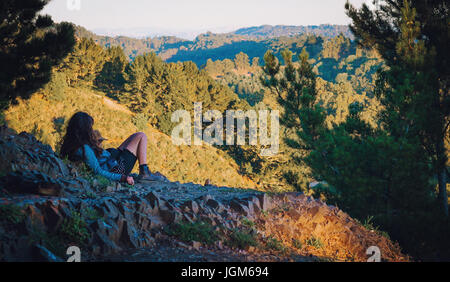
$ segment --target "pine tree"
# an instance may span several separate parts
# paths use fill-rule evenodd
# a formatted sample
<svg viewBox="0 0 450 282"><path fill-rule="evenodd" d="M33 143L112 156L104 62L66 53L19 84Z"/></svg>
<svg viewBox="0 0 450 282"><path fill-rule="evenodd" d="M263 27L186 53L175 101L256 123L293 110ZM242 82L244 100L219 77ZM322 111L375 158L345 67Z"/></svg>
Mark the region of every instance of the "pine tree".
<svg viewBox="0 0 450 282"><path fill-rule="evenodd" d="M243 72L250 69L249 59L248 55L242 52L240 52L240 53L236 55L234 61L236 69L240 72Z"/></svg>
<svg viewBox="0 0 450 282"><path fill-rule="evenodd" d="M1 40L0 45L0 102L4 107L6 102L12 101L17 97L27 98L50 80L52 72L52 66L59 64L64 57L69 53L75 44L74 31L72 25L68 23L55 24L49 16L38 14L48 2L48 0L2 0L0 4L0 36Z"/></svg>
<svg viewBox="0 0 450 282"><path fill-rule="evenodd" d="M95 80L95 85L100 88L110 93L113 97L118 95L123 88L125 82L124 77L124 73L125 69L128 64L128 61L121 47L115 46L107 49L105 53L105 62L103 65L102 69L98 75Z"/></svg>
<svg viewBox="0 0 450 282"><path fill-rule="evenodd" d="M46 98L51 101L62 101L66 97L66 93L65 93L67 85L66 78L65 74L60 72L54 72L50 81L43 89L43 92Z"/></svg>
<svg viewBox="0 0 450 282"><path fill-rule="evenodd" d="M442 233L437 232L425 235L417 231L421 225L429 222L428 213L432 219L434 214L431 208L433 203L432 188L429 182L431 174L424 148L421 146L418 138L391 135L382 129L373 126L362 118L363 104L356 102L349 105L348 114L343 122L327 124L329 109L324 108L317 91L316 77L308 60L308 55L304 49L300 55L298 65L292 63L292 53L286 49L282 53L285 64L282 66L271 52L266 53L264 72L262 83L273 90L278 95L278 100L284 111L281 122L294 133L286 136L285 141L289 146L298 151L298 155L292 158L292 162L298 166L307 165L313 178L324 183L313 190L317 196L325 197L329 204L335 204L356 218L363 220L370 216L386 230L391 231L394 238L401 241L410 250L416 250L418 242L431 242ZM286 177L295 181L295 175L287 173ZM419 216L426 219L416 220Z"/></svg>
<svg viewBox="0 0 450 282"><path fill-rule="evenodd" d="M126 103L128 104L133 111L147 113L150 109L154 109L156 101L156 97L162 94L163 90L162 87L156 87L161 86L164 69L163 62L153 52L145 55L136 57L134 61L127 67L124 76L126 81L125 88L127 92L122 99Z"/></svg>
<svg viewBox="0 0 450 282"><path fill-rule="evenodd" d="M125 103L135 112L147 114L151 123L155 125L164 132L170 135L172 129L174 125L171 121L171 113L177 110L182 109L189 111L193 110L194 102L202 102L204 111L213 109L222 112L239 103L243 106L249 106L245 101L239 100L236 94L232 92L229 88L216 82L203 70L199 70L197 66L192 62L174 63L166 63L153 53L149 53L138 57L130 64L127 67L124 74L125 82L124 87L126 91L120 98Z"/></svg>
<svg viewBox="0 0 450 282"><path fill-rule="evenodd" d="M93 85L94 81L102 69L105 59L105 52L104 48L96 44L93 39L82 38L77 43L74 49L64 60L62 64L58 67L58 71L66 72L65 73L68 79L69 85L73 86L82 83L91 86Z"/></svg>
<svg viewBox="0 0 450 282"><path fill-rule="evenodd" d="M380 72L380 78L377 84L377 95L385 109L381 114L381 120L386 128L393 136L399 137L415 138L419 137L421 144L426 151L438 181L440 205L443 212L448 216L448 201L446 189L446 176L447 150L445 146L445 140L449 135L450 98L449 93L450 72L448 54L450 35L448 25L448 1L442 0L429 1L423 0L390 0L382 2L377 10L372 11L365 5L359 10L347 3L346 9L353 22L350 27L359 43L367 47L375 47L385 61L388 68Z"/></svg>

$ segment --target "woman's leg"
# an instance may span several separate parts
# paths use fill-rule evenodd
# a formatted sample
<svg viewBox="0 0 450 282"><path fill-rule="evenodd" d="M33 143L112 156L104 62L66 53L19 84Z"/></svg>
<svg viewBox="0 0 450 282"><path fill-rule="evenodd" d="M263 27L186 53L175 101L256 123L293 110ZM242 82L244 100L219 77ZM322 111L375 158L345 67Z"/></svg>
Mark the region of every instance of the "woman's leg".
<svg viewBox="0 0 450 282"><path fill-rule="evenodd" d="M119 147L120 151L121 150L127 149L137 157L139 162L139 165L146 165L147 163L147 138L146 134L142 132L139 132L132 135L125 140Z"/></svg>
<svg viewBox="0 0 450 282"><path fill-rule="evenodd" d="M146 152L147 154L147 137L145 133L139 132L132 135L123 142L121 146L119 146L119 150L127 149L137 157L139 162L139 174L138 181L161 181L163 182L167 180L164 177L152 174L149 169L147 165Z"/></svg>

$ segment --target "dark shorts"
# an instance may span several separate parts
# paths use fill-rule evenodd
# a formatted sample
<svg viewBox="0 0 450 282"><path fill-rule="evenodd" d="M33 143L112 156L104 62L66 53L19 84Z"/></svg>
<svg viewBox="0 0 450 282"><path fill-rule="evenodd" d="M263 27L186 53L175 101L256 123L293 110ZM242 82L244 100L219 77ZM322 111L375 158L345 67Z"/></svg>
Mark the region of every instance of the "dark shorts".
<svg viewBox="0 0 450 282"><path fill-rule="evenodd" d="M129 174L130 174L134 167L137 160L137 158L133 153L126 149L122 150L116 149L109 149L107 150L111 153L112 157L116 159L118 163L118 165L111 169L111 172L128 175Z"/></svg>

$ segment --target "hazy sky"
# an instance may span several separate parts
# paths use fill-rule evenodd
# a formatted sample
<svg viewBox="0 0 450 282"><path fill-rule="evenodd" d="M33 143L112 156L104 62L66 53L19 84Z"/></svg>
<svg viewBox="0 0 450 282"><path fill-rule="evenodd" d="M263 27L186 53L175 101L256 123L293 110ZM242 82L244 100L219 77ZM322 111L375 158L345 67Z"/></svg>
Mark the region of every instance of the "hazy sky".
<svg viewBox="0 0 450 282"><path fill-rule="evenodd" d="M349 20L344 12L345 0L52 0L45 9L44 12L52 15L55 21L70 21L90 29L107 28L124 28L153 27L180 30L193 30L224 27L229 28L255 26L266 24L275 25L315 25L328 23L333 24L348 24ZM350 0L357 5L370 0ZM68 8L68 2L72 3L73 10ZM78 1L81 2L80 9L76 9Z"/></svg>

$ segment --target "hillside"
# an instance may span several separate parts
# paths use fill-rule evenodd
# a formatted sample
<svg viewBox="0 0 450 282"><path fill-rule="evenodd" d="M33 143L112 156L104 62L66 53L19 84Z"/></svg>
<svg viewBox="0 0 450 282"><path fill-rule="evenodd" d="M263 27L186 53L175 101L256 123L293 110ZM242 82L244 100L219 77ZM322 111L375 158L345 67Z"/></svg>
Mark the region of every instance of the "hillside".
<svg viewBox="0 0 450 282"><path fill-rule="evenodd" d="M272 50L280 60L282 50L288 49L298 55L304 47L308 51L313 65L317 74L326 81L335 82L346 80L351 81L356 91L361 92L370 91L368 86L372 81L377 69L382 65L382 61L376 52L359 48L352 38L347 26L323 25L306 27L290 26L265 26L244 28L231 33L223 34L206 33L200 35L191 41L169 36L142 39L138 39L121 36L117 37L99 36L81 27L77 27L77 36L81 38L91 38L98 44L105 47L120 46L129 59L133 59L142 54L153 52L167 62L180 62L193 61L200 68L204 68L213 61L233 60L242 53L246 54L250 62L259 65L263 63L262 59L267 50Z"/></svg>
<svg viewBox="0 0 450 282"><path fill-rule="evenodd" d="M373 5L340 4L336 1L316 10L321 1L291 1L276 8L277 3L186 1L168 8L148 1L133 5L120 1L103 8L81 9L80 2L57 7L45 0L1 1L0 29L0 261L65 261L70 251L80 249L84 261L371 261L400 261L450 261L450 182L450 73L447 44L450 40L447 1L392 0ZM101 36L71 22L110 29L146 26L185 29L197 26L241 26L245 23L323 22L324 18L331 21L348 22L349 26L326 25L316 26L255 26L224 33L207 31L188 40L173 35L142 38ZM105 170L122 169L125 160L101 159L98 153L76 161L71 150L87 144L97 153L102 151L94 145L98 136L94 130L99 130L106 140L101 146L115 148L134 132L145 132L133 136L130 152L138 142L137 156L146 149L149 168L140 165L141 175L157 174L155 182L134 174L113 177L97 169L96 155ZM80 110L81 120L68 124L71 117ZM63 135L67 136L64 148L60 148Z"/></svg>
<svg viewBox="0 0 450 282"><path fill-rule="evenodd" d="M128 136L135 132L139 131L133 121L133 114L125 107L116 103L110 99L93 92L91 90L68 88L66 91L67 95L66 99L58 102L45 100L42 95L37 94L27 101L21 101L4 112L6 121L10 127L19 132L24 131L30 132L36 135L38 139L54 148L58 148L58 143L70 117L77 111L85 111L92 115L95 121L94 127L100 131L108 140L103 144L106 148L119 146ZM247 188L256 186L251 180L237 172L238 167L234 161L222 151L210 146L177 146L173 145L170 137L148 125L143 131L149 136L148 156L149 166L152 171L159 171L173 181L179 181L185 183L190 182L203 184L208 178L212 184Z"/></svg>
<svg viewBox="0 0 450 282"><path fill-rule="evenodd" d="M100 36L80 26L76 26L76 35L80 38L92 38L97 43L105 47L118 46L122 47L126 55L131 59L143 54L150 52L154 52L168 62L189 61L193 61L200 67L204 65L208 59L216 60L231 59L237 54L241 52L247 53L251 59L255 57L261 58L268 49L272 49L276 51L286 48L300 48L308 37L322 38L325 42L331 41L335 38L341 36L351 39L353 38L347 26L329 25L322 25L320 26L265 26L244 28L228 33L213 33L209 32L198 36L193 40L187 40L171 36L151 37L140 39L124 36L111 37L107 36Z"/></svg>
<svg viewBox="0 0 450 282"><path fill-rule="evenodd" d="M104 98L104 103L110 103L114 107L128 111L124 118L129 121L126 127L141 131L140 124L150 122L154 128L169 136L173 125L170 118L172 112L181 108L191 110L194 102L203 102L204 110L214 109L222 112L228 109L248 110L252 106L256 109L281 109L274 95L262 86L259 80L262 70L257 56L250 60L251 51L261 56L269 49L279 56L284 47L299 53L304 47L310 52L315 71L322 77L317 82L321 102L327 109L328 115L327 120L328 124L343 122L349 113L348 106L356 101L365 105L364 118L373 124L373 117L378 110L378 105L373 97L373 77L377 68L381 63L375 52L359 49L350 39L340 36L329 38L302 35L298 36L268 39L266 43L259 39L252 39L251 44L263 44L256 48L247 48L237 41L246 36L230 34L205 34L197 38L198 54L202 60L207 60L204 69L198 69L192 62L176 63L167 63L153 53L137 56L130 62L124 54L130 45L144 51L145 40L101 37L79 27L78 32L80 39L75 49L55 70L55 74L50 84L43 90L46 103L35 102L32 110L37 112L24 123L20 119L20 111L31 113L25 106L19 109L12 119L14 128L35 132L39 139L55 147L69 115L55 114L43 121L37 111L43 104L46 112L52 102L68 104L54 95L58 93L70 101L81 91L86 98L91 94L112 97L116 102ZM268 191L300 191L309 192L309 183L314 181L305 166L292 167L289 160L295 152L283 142L288 133L283 131L279 155L273 158L262 158L255 148L225 146L215 151L231 165L233 172L227 172L223 175L214 173L214 183L242 187L259 187ZM204 174L214 162L208 158L197 157L199 161L187 161L193 159L190 153L180 152L176 148L179 163L186 163L187 170L182 166L176 166L165 157L153 156L155 164L152 168L166 174L169 178L185 182L204 183L209 177ZM181 44L182 40L175 37L151 38L151 47L164 49L169 41ZM230 59L212 61L216 52L228 56L219 46L225 42L229 48L237 48L229 55L240 52ZM120 129L121 133L117 137L107 136L110 140L107 146L116 145L133 131ZM78 104L73 104L68 112L75 113ZM109 133L113 128L113 122L104 129ZM123 47L101 47L124 43ZM67 83L70 87L70 91L63 90ZM285 175L294 175L289 182ZM241 48L250 54L242 53Z"/></svg>
<svg viewBox="0 0 450 282"><path fill-rule="evenodd" d="M284 261L367 261L366 250L373 245L379 247L382 261L408 261L408 257L402 254L399 247L381 233L361 224L339 209L299 193L290 193L271 195L261 192L209 185L207 186L169 182L138 183L134 188L112 184L106 185L93 181L73 164L59 159L52 150L25 132L18 135L4 126L0 132L0 154L5 161L0 164L3 175L0 180L0 261L65 261L68 257L66 251L70 245L81 249L81 261Z"/></svg>

